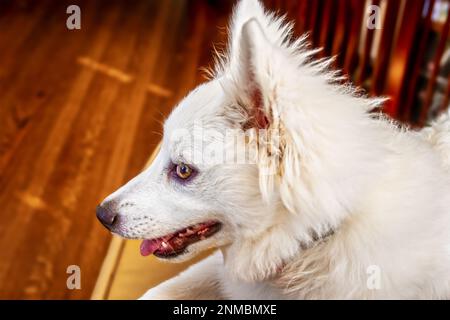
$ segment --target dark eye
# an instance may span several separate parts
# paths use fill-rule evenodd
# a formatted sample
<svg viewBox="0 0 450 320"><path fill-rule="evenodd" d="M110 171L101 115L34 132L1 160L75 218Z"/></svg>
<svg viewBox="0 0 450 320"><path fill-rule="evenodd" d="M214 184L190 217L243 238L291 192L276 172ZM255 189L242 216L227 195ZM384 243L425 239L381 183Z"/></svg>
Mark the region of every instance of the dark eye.
<svg viewBox="0 0 450 320"><path fill-rule="evenodd" d="M176 168L176 173L178 177L182 179L186 179L190 177L191 176L193 171L192 168L185 164L183 163L179 163L181 164L177 164L175 170Z"/></svg>

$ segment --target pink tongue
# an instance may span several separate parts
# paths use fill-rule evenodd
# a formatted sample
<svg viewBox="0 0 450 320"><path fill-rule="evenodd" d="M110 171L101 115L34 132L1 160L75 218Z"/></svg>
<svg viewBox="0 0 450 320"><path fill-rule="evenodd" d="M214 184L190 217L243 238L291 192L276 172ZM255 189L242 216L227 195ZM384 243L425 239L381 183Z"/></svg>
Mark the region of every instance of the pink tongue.
<svg viewBox="0 0 450 320"><path fill-rule="evenodd" d="M140 252L142 256L147 256L153 254L161 245L162 239L154 239L150 240L143 240L143 241L140 246Z"/></svg>

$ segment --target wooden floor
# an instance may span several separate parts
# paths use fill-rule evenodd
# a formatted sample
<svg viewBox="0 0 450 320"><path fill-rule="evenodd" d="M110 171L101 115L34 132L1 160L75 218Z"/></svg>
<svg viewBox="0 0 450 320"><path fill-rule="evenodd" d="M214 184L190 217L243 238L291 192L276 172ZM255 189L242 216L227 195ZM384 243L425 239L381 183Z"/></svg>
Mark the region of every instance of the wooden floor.
<svg viewBox="0 0 450 320"><path fill-rule="evenodd" d="M211 43L223 42L225 22L231 10L228 2L175 0L154 1L74 0L10 1L0 0L0 283L0 299L86 299L90 297L111 237L96 220L94 212L96 204L104 197L140 171L160 138L161 122L177 101L198 83L204 80L199 68L210 63ZM66 7L75 3L81 7L81 30L69 31L66 27ZM81 269L81 290L68 290L66 284L68 265L78 265Z"/></svg>

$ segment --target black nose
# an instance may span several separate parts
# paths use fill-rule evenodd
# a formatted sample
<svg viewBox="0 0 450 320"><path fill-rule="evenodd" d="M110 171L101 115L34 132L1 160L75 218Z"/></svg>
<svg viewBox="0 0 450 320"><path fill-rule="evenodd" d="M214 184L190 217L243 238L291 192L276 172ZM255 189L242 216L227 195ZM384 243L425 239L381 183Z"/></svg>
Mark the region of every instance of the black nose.
<svg viewBox="0 0 450 320"><path fill-rule="evenodd" d="M96 209L96 215L98 219L107 229L111 230L114 225L117 221L117 214L109 209L110 208L99 205Z"/></svg>

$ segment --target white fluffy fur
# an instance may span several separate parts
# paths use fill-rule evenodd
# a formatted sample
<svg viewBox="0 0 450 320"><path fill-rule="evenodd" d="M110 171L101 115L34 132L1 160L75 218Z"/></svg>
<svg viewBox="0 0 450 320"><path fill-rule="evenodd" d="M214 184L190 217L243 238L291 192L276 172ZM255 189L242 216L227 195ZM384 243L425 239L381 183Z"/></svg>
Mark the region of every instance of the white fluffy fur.
<svg viewBox="0 0 450 320"><path fill-rule="evenodd" d="M213 237L190 246L188 252L174 261L184 260L207 248L218 247L221 251L177 277L149 291L143 298L241 298L245 299L284 298L443 298L450 298L450 119L446 114L432 126L419 132L402 129L384 118L370 113L382 100L365 98L350 86L338 84L339 74L328 71L330 60L310 61L315 51L308 48L305 38L291 40L291 26L282 19L266 13L257 0L243 0L237 5L232 19L228 51L218 63L213 79L193 91L179 104L166 123L162 148L153 165L104 201L114 202L123 224L115 232L127 238L155 238L195 223L216 218L223 223L223 229ZM236 165L216 165L199 162L194 164L200 172L191 183L181 186L167 179L166 170L168 163L182 161L189 163L193 152L188 142L170 138L176 130L195 135L195 124L201 122L204 127L220 130L240 127L251 122L255 104L267 115L270 128L282 133L280 146L269 153L278 157L279 163L270 161L264 152L258 164ZM368 288L370 266L380 268L380 288ZM321 235L331 229L335 230L334 235L318 243L313 242L312 233ZM261 174L268 167L275 170L275 175ZM310 249L302 249L302 244L310 245ZM208 140L212 137L197 137Z"/></svg>

